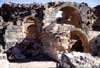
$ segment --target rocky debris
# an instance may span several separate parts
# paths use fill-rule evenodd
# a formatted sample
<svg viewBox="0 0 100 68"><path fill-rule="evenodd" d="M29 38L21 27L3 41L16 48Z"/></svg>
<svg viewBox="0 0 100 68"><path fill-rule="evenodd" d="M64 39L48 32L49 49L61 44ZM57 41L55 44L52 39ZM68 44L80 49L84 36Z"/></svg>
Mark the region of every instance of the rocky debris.
<svg viewBox="0 0 100 68"><path fill-rule="evenodd" d="M96 21L94 21L94 23L92 27L93 27L93 30L98 31L100 31L100 5L97 6L92 9L94 9L94 13L96 17Z"/></svg>
<svg viewBox="0 0 100 68"><path fill-rule="evenodd" d="M5 35L8 24L3 22L0 23L1 24L0 27L0 47L1 45L4 50L5 48L6 43L5 40L4 35Z"/></svg>
<svg viewBox="0 0 100 68"><path fill-rule="evenodd" d="M17 21L18 19L22 19L26 16L32 15L36 14L36 17L38 17L42 19L43 19L43 14L44 6L39 4L34 3L32 4L21 4L9 3L5 3L1 6L0 10L1 8L0 12L1 10L0 16L2 16L4 21L6 22L11 21L13 21L13 23Z"/></svg>
<svg viewBox="0 0 100 68"><path fill-rule="evenodd" d="M100 5L96 5L98 6L94 7L94 12L97 17L100 17Z"/></svg>
<svg viewBox="0 0 100 68"><path fill-rule="evenodd" d="M20 63L12 63L7 60L7 58L6 54L4 54L0 53L0 68L56 68L56 63L51 61L38 61L40 62L36 61L32 62Z"/></svg>
<svg viewBox="0 0 100 68"><path fill-rule="evenodd" d="M23 27L22 29L23 25L23 21L25 17L30 16L39 18L39 19L42 24L43 21L43 27L42 25L43 29L42 30L46 32L50 32L50 34L56 35L61 34L61 36L64 35L68 35L71 29L69 28L72 26L69 27L63 25L67 25L69 24L64 24L65 22L61 20L63 18L59 18L61 19L59 21L57 17L56 19L56 16L57 12L61 10L63 7L70 6L69 8L73 9L71 8L73 7L78 10L80 15L81 15L82 19L82 22L79 24L83 24L82 31L84 31L85 34L85 32L88 33L88 27L87 22L89 25L88 21L88 17L91 17L93 14L93 12L89 10L93 9L91 8L85 3L82 3L78 4L80 3L70 2L57 2L59 3L53 2L49 2L51 3L41 4L34 3L30 4L22 4L8 3L4 3L0 8L0 16L3 18L4 22L8 23L8 22L10 23L7 28L5 35L5 39L7 47L5 48L9 48L14 45L15 45L15 43L20 41L22 40L24 36L23 35L23 31L22 33ZM49 35L46 40L49 42L46 42L50 44L52 42L48 41L52 38L49 38ZM43 43L45 43L44 41ZM58 23L59 22L61 23Z"/></svg>
<svg viewBox="0 0 100 68"><path fill-rule="evenodd" d="M96 57L100 55L99 37L96 38L96 36L91 39L90 38L89 36L92 36L93 35L89 35L89 31L91 27L91 24L93 24L96 16L94 15L98 16L99 12L97 9L98 12L95 12L95 15L94 14L91 7L90 7L85 3L81 3L67 2L69 3L63 2L57 2L59 3L52 2L54 3L50 2L52 3L42 4L33 3L31 4L22 4L8 3L4 3L0 8L0 25L2 21L3 22L8 23L10 24L8 25L5 33L5 38L6 44L8 49L13 46L15 46L16 41L17 42L22 42L20 41L24 38L23 34L22 29L24 23L23 22L25 17L30 16L38 18L43 25L42 24L43 29L42 30L49 33L48 35L49 36L42 39L44 45L50 45L52 46L55 42L55 37L53 37L58 35L62 40L62 44L65 46L69 44L69 33L74 29L76 29L77 28L73 25L64 24L65 22L61 20L63 18L57 18L56 15L59 10L60 12L60 9L67 6L72 7L73 7L78 10L78 11L82 18L81 23L78 24L82 24L82 29L80 31L85 33L85 36L87 36L88 36L88 39L87 41L83 39L83 41L88 42L89 39L89 42L90 48L93 48L90 50L94 52L92 53L95 54L96 58L89 54L77 52L73 52L65 54L61 57L65 57L66 58L62 58L62 63L63 65L63 61L68 63L65 63L64 64L65 68L75 68L73 67L80 68L99 68L100 66L100 58L98 57ZM68 37L67 42L65 36L67 36ZM90 41L93 40L93 45ZM50 48L44 48L48 50ZM52 47L51 51L54 52L52 49L53 49ZM84 36L83 37L79 36L81 37L79 38L83 38ZM91 34L93 34L92 31ZM99 16L98 18L99 21ZM92 44L92 46L90 45ZM97 30L97 27L96 28Z"/></svg>
<svg viewBox="0 0 100 68"><path fill-rule="evenodd" d="M91 54L95 56L99 56L100 58L100 41L99 43L100 39L100 32L94 31L89 31L89 45Z"/></svg>
<svg viewBox="0 0 100 68"><path fill-rule="evenodd" d="M61 60L63 65L64 63L64 67L67 68L100 68L100 58L96 56L97 57L95 57L88 53L74 52L74 51L70 53L66 53L62 55L62 59ZM72 65L73 65L73 66L72 67Z"/></svg>

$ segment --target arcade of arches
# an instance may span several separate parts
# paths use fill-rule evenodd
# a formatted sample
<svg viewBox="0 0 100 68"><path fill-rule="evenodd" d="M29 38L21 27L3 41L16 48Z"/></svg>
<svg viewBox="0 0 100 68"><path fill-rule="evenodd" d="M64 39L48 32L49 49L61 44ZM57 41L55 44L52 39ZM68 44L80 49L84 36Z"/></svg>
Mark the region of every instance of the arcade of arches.
<svg viewBox="0 0 100 68"><path fill-rule="evenodd" d="M66 24L70 24L75 26L77 28L82 29L81 18L81 16L78 10L72 7L68 6L67 7L63 7L61 10L63 11L62 15L66 22ZM72 46L73 47L69 50L71 51L75 50L76 51L85 52L89 52L89 48L87 36L81 31L79 30L74 30L76 31L72 31L71 34L71 39L74 39L78 41ZM34 25L36 28L35 24L36 26L36 20L34 18L30 17L26 17L24 21L23 27L23 31L25 32L27 37L29 38L33 38L34 32L36 29L35 27L34 29Z"/></svg>
<svg viewBox="0 0 100 68"><path fill-rule="evenodd" d="M61 8L62 14L63 19L64 19L66 24L74 25L76 28L74 31L71 31L70 36L72 37L70 38L78 41L74 43L70 49L67 50L72 51L87 52L85 53L89 52L89 48L88 39L86 35L82 30L82 26L81 19L82 21L81 16L79 12L76 8L70 6L66 6Z"/></svg>

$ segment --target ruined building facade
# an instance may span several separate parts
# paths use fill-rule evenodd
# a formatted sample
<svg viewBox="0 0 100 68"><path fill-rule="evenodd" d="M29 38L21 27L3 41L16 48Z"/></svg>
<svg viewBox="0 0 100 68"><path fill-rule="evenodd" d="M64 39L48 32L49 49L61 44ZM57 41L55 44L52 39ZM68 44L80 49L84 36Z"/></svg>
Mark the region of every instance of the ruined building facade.
<svg viewBox="0 0 100 68"><path fill-rule="evenodd" d="M0 8L0 22L1 26L0 26L1 28L2 24L8 24L4 34L5 44L6 42L6 47L7 49L16 44L16 42L21 42L25 36L25 32L28 26L32 25L32 21L35 17L37 19L39 23L37 23L39 28L38 27L39 32L43 32L42 31L49 33L48 36L43 39L42 40L43 44L46 45L51 45L51 42L57 42L57 43L62 45L60 49L58 48L61 51L65 50L69 52L73 50L76 50L81 48L82 49L77 51L88 52L90 52L90 48L91 49L89 45L90 45L89 31L93 31L92 25L93 26L95 21L97 17L94 13L95 10L87 5L86 3L82 3L68 2L50 2L52 3L40 4L35 3L31 4L23 4L7 3L3 4ZM62 16L58 17L60 15L60 11L62 13L63 17ZM58 16L57 14L58 12ZM64 50L63 48L64 46ZM82 46L79 46L80 45Z"/></svg>

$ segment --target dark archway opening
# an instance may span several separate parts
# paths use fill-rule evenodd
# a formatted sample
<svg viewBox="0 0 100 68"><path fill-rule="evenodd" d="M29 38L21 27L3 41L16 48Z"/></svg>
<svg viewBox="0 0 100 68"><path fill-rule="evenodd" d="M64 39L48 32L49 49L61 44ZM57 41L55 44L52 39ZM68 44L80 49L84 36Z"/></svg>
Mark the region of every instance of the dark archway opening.
<svg viewBox="0 0 100 68"><path fill-rule="evenodd" d="M83 31L79 29L74 30L76 31L71 31L70 35L71 33L71 39L73 43L71 47L71 49L74 44L76 48L76 46L80 47L80 45L81 45L83 49L82 48L83 52L87 53L90 52L89 46L88 39L85 33L83 33ZM77 41L79 45L76 45L76 43ZM73 41L76 40L75 42Z"/></svg>
<svg viewBox="0 0 100 68"><path fill-rule="evenodd" d="M74 27L82 28L81 20L82 20L80 13L77 9L71 6L66 6L62 8L61 7L62 15L63 19L65 20L66 24L70 24L76 26Z"/></svg>
<svg viewBox="0 0 100 68"><path fill-rule="evenodd" d="M71 51L84 52L84 48L83 48L81 40L79 40L72 46Z"/></svg>

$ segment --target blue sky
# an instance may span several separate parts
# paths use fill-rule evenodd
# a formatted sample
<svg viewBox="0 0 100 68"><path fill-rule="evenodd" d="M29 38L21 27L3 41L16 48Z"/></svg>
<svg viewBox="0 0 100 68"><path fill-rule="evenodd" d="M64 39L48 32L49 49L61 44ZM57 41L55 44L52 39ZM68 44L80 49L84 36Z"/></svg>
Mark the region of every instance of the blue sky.
<svg viewBox="0 0 100 68"><path fill-rule="evenodd" d="M100 5L100 0L0 0L0 7L4 2L8 2L21 3L29 3L27 4L34 2L41 2L39 3L43 2L44 3L52 1L64 1L69 2L67 1L82 3L80 2L85 2L89 4L89 6L93 7L97 5Z"/></svg>

